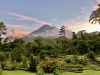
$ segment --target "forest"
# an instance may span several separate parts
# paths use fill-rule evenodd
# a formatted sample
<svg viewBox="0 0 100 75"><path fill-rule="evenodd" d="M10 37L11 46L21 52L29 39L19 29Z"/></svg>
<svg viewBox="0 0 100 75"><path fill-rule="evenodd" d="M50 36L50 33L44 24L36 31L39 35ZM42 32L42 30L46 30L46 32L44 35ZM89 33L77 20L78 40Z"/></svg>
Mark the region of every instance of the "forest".
<svg viewBox="0 0 100 75"><path fill-rule="evenodd" d="M60 37L58 38L45 38L40 36L33 39L32 41L28 42L23 41L23 39L21 38L7 37L5 39L3 38L0 39L0 57L1 73L3 69L4 70L11 71L22 70L32 72L37 72L37 75L43 75L45 71L45 73L53 73L56 75L60 75L62 71L63 72L67 72L66 71L70 72L81 73L85 70L94 70L99 71L100 69L99 67L100 63L100 56L99 58L100 52L100 32L96 32L88 33L84 30L80 31L77 33L73 32L73 37L71 38L70 39L65 37L64 26L62 26L59 33ZM4 23L2 22L0 22L0 33L1 35L5 35L7 29Z"/></svg>

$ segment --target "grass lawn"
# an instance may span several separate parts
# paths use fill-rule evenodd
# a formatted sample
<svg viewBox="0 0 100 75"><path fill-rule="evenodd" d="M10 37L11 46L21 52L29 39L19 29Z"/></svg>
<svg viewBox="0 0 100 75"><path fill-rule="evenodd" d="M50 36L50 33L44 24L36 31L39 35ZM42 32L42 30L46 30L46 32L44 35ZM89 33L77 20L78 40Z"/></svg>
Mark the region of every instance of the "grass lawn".
<svg viewBox="0 0 100 75"><path fill-rule="evenodd" d="M100 71L87 70L82 73L78 73L66 72L61 75L100 75ZM3 71L3 75L35 75L37 74L33 73L22 71ZM47 75L54 75L52 74L44 74Z"/></svg>

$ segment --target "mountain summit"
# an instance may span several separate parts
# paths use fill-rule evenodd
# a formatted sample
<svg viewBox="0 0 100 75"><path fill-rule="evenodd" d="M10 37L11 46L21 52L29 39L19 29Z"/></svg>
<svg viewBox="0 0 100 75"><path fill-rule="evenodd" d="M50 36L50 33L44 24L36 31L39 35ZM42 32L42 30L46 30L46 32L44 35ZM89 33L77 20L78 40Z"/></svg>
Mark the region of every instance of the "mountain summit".
<svg viewBox="0 0 100 75"><path fill-rule="evenodd" d="M22 39L26 41L30 41L36 37L41 36L47 38L55 38L59 37L59 29L56 28L56 27L48 25L44 25L38 29L35 31L34 31L28 35L22 38ZM72 32L69 30L66 31L66 36L67 38L71 38L72 36Z"/></svg>
<svg viewBox="0 0 100 75"><path fill-rule="evenodd" d="M50 30L50 31L55 29L58 30L58 29L52 26L48 25L44 25L38 29L37 30L32 32L31 34L35 33L46 32Z"/></svg>

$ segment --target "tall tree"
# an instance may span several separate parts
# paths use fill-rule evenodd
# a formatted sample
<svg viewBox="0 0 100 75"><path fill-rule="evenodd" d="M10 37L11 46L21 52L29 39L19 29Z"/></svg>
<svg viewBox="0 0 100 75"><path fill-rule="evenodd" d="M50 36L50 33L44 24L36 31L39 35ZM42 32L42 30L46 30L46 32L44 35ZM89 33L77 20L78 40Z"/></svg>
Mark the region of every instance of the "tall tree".
<svg viewBox="0 0 100 75"><path fill-rule="evenodd" d="M72 32L73 36L72 38L75 39L77 39L77 36L75 32Z"/></svg>
<svg viewBox="0 0 100 75"><path fill-rule="evenodd" d="M86 34L87 36L86 30L82 30L77 33L78 38L83 39L83 40L86 39Z"/></svg>
<svg viewBox="0 0 100 75"><path fill-rule="evenodd" d="M59 32L59 34L61 38L65 38L66 36L65 37L66 31L65 26L62 26Z"/></svg>
<svg viewBox="0 0 100 75"><path fill-rule="evenodd" d="M100 25L100 4L98 4L98 8L92 12L91 17L90 15L89 22L92 24L96 24L98 22Z"/></svg>
<svg viewBox="0 0 100 75"><path fill-rule="evenodd" d="M1 36L6 34L6 32L5 32L7 29L4 23L2 22L0 22L0 43L2 39L2 37Z"/></svg>

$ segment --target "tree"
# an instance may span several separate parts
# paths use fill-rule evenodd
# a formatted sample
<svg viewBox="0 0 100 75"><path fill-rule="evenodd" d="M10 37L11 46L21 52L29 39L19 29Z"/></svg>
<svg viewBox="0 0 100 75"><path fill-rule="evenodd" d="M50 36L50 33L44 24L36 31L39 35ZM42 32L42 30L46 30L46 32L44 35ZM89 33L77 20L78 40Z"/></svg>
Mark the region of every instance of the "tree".
<svg viewBox="0 0 100 75"><path fill-rule="evenodd" d="M62 26L59 32L59 34L61 38L65 38L66 36L65 37L66 31L65 26Z"/></svg>
<svg viewBox="0 0 100 75"><path fill-rule="evenodd" d="M18 38L18 39L13 40L15 41L10 42L10 44L11 48L14 48L19 47L24 44L24 41L22 39Z"/></svg>
<svg viewBox="0 0 100 75"><path fill-rule="evenodd" d="M86 39L86 34L87 36L86 30L82 30L77 33L78 38L83 39L83 40Z"/></svg>
<svg viewBox="0 0 100 75"><path fill-rule="evenodd" d="M77 36L75 32L72 32L73 36L72 38L75 39L77 39Z"/></svg>
<svg viewBox="0 0 100 75"><path fill-rule="evenodd" d="M9 36L4 39L4 43L9 43L14 41L14 38L11 36Z"/></svg>
<svg viewBox="0 0 100 75"><path fill-rule="evenodd" d="M6 60L6 57L4 53L2 52L0 52L0 64L2 69L4 69L5 64Z"/></svg>
<svg viewBox="0 0 100 75"><path fill-rule="evenodd" d="M100 4L98 4L98 8L92 12L92 13L90 17L89 22L91 22L91 24L96 24L98 22L100 25Z"/></svg>
<svg viewBox="0 0 100 75"><path fill-rule="evenodd" d="M5 32L7 29L4 23L2 22L0 22L0 43L2 39L2 37L1 36L6 34L6 32Z"/></svg>
<svg viewBox="0 0 100 75"><path fill-rule="evenodd" d="M29 70L33 72L36 72L36 68L37 68L38 61L36 56L30 55L30 62L29 66L30 64Z"/></svg>

